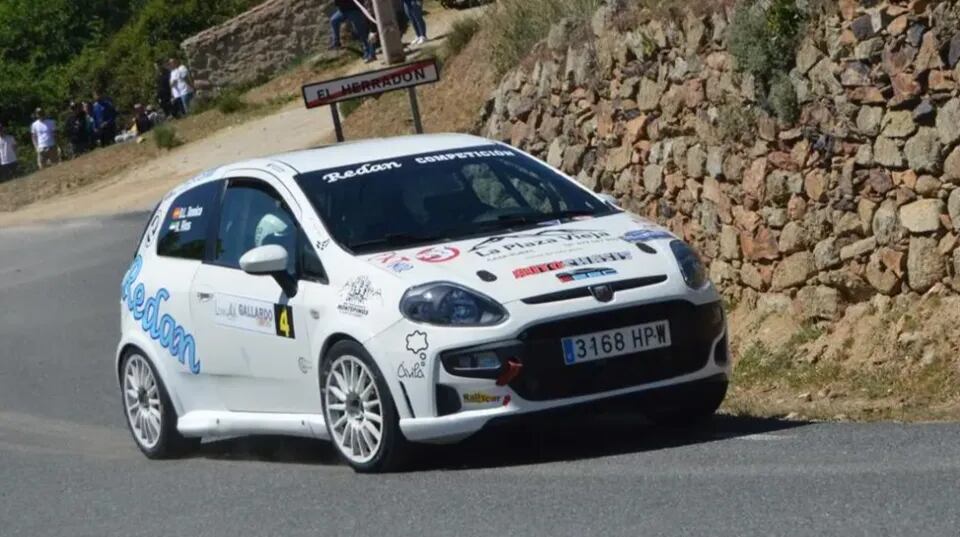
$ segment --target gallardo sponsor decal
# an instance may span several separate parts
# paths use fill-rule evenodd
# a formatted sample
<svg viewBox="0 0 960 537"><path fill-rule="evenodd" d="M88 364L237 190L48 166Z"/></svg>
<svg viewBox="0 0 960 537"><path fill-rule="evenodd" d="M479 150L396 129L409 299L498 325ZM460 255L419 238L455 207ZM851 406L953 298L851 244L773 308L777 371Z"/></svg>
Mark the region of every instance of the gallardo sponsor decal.
<svg viewBox="0 0 960 537"><path fill-rule="evenodd" d="M621 251L595 255L578 257L560 261L556 261L519 268L513 271L514 277L518 279L543 273L552 272L566 268L573 267L579 267L603 263L627 260L631 259L631 253L627 251Z"/></svg>
<svg viewBox="0 0 960 537"><path fill-rule="evenodd" d="M600 230L562 229L550 229L537 232L517 233L488 238L472 247L470 252L482 258L497 259L519 254L528 253L544 246L553 245L580 245L605 241L615 239L608 232Z"/></svg>
<svg viewBox="0 0 960 537"><path fill-rule="evenodd" d="M392 161L375 164L365 163L357 168L331 172L322 176L323 180L328 183L333 183L345 179L361 176L393 169L398 169L403 166L397 162Z"/></svg>
<svg viewBox="0 0 960 537"><path fill-rule="evenodd" d="M199 374L201 370L201 363L196 356L196 344L193 336L168 313L161 314L161 304L171 296L166 288L159 288L154 295L148 298L146 288L142 282L133 287L142 267L142 258L137 256L123 278L121 290L121 300L130 312L134 320L139 321L142 330L165 349L182 364L187 365L193 374Z"/></svg>
<svg viewBox="0 0 960 537"><path fill-rule="evenodd" d="M217 294L214 313L215 321L220 325L288 338L295 338L292 308L290 306L229 295Z"/></svg>

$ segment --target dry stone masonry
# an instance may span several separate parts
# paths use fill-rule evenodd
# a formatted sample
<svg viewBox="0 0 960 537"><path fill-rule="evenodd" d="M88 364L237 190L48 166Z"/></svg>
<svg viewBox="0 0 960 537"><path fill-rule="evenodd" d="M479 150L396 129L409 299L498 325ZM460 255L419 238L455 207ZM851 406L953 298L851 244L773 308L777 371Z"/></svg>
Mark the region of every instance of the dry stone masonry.
<svg viewBox="0 0 960 537"><path fill-rule="evenodd" d="M698 247L725 294L736 300L786 305L807 319L836 319L849 304L884 295L932 292L950 294L960 291L960 37L957 2L839 0L839 10L808 28L790 75L801 109L797 125L781 125L759 105L760 93L751 77L738 74L725 42L733 11L624 23L622 15L607 5L596 13L585 37L569 21L555 26L528 63L508 74L489 102L481 120L485 134L533 152L596 191L617 195L624 207L661 222Z"/></svg>
<svg viewBox="0 0 960 537"><path fill-rule="evenodd" d="M182 46L199 90L217 91L225 87L253 82L272 75L305 55L328 46L330 37L329 14L332 10L332 0L269 0L218 26L206 30L184 41Z"/></svg>

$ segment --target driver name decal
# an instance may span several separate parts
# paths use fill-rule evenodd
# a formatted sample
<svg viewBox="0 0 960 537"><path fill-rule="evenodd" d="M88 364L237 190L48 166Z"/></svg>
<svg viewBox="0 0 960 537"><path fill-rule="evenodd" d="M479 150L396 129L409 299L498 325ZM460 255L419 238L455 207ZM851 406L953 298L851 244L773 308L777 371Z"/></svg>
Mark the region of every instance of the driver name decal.
<svg viewBox="0 0 960 537"><path fill-rule="evenodd" d="M141 329L164 348L182 364L187 365L193 374L199 374L201 370L201 363L196 357L196 345L194 337L168 313L161 314L161 304L171 296L166 288L159 288L154 295L148 298L145 284L141 282L133 286L142 268L142 258L137 256L122 280L121 299L135 320L140 322Z"/></svg>
<svg viewBox="0 0 960 537"><path fill-rule="evenodd" d="M357 168L343 171L331 172L322 176L323 180L328 183L333 183L341 180L394 169L398 169L402 167L400 163L393 161L373 164L366 163Z"/></svg>

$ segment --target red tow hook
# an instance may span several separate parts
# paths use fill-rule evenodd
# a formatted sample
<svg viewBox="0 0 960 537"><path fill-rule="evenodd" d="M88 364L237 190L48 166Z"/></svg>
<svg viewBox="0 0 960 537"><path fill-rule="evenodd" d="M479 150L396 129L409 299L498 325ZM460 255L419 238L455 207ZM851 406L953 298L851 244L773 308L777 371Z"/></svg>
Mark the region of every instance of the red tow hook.
<svg viewBox="0 0 960 537"><path fill-rule="evenodd" d="M513 359L508 359L503 370L498 377L496 381L496 386L505 386L514 380L520 373L522 368L522 364Z"/></svg>

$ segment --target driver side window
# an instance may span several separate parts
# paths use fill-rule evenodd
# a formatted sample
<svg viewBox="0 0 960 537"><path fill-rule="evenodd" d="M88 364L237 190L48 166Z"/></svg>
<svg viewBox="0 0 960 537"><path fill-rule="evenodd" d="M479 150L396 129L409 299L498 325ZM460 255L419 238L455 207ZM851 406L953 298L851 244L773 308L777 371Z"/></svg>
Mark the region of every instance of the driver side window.
<svg viewBox="0 0 960 537"><path fill-rule="evenodd" d="M277 194L264 185L236 184L228 187L224 195L220 215L219 229L214 259L214 263L231 268L239 268L239 260L248 251L257 247L274 244L284 247L288 255L287 272L296 277L298 256L297 249L299 233L294 217Z"/></svg>

